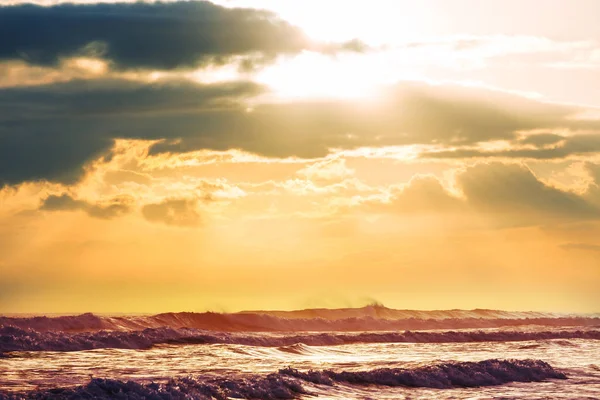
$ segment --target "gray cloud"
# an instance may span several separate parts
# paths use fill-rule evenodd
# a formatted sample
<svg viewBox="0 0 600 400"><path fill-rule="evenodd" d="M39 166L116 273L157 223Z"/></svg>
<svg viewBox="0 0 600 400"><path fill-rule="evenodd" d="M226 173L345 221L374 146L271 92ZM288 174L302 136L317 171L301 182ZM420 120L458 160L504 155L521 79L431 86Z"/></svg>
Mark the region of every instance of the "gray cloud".
<svg viewBox="0 0 600 400"><path fill-rule="evenodd" d="M265 10L223 7L206 1L181 1L164 3L65 4L43 7L30 4L0 7L0 37L12 39L0 41L0 60L21 59L33 64L54 65L62 58L76 56L94 56L108 59L119 69L141 68L158 69L172 69L203 64L225 64L235 56L243 56L241 68L247 70L271 61L281 54L294 54L304 50L312 50L326 53L349 52L363 52L369 49L359 39L343 43L319 43L311 41L300 29L291 25L273 13Z"/></svg>
<svg viewBox="0 0 600 400"><path fill-rule="evenodd" d="M565 191L549 186L538 180L532 172L524 166L513 164L492 163L488 164L478 164L468 168L457 177L457 183L462 190L470 206L482 211L500 213L506 216L515 215L548 218L582 219L600 217L600 211L577 194Z"/></svg>
<svg viewBox="0 0 600 400"><path fill-rule="evenodd" d="M198 226L201 222L201 218L196 209L197 204L197 200L193 199L168 199L161 202L145 205L142 209L143 216L150 222L158 222L173 226L188 227Z"/></svg>
<svg viewBox="0 0 600 400"><path fill-rule="evenodd" d="M582 155L600 152L600 133L592 133L588 134L576 134L572 136L564 137L561 136L562 143L552 147L543 147L547 141L556 139L545 135L541 138L535 138L540 135L534 135L527 141L532 144L534 142L541 147L533 149L510 149L494 151L486 151L477 149L461 148L454 150L449 150L425 152L420 155L421 158L455 159L472 158L488 158L492 157L505 158L523 158L547 160L552 159L560 159L575 155ZM600 127L593 127L600 130Z"/></svg>
<svg viewBox="0 0 600 400"><path fill-rule="evenodd" d="M88 203L80 200L76 200L67 194L63 194L59 196L55 195L50 195L45 199L39 209L53 211L76 210L82 209L87 207Z"/></svg>
<svg viewBox="0 0 600 400"><path fill-rule="evenodd" d="M63 194L59 196L55 195L51 195L44 199L39 209L46 211L71 211L80 210L85 212L92 217L104 219L109 219L123 215L131 211L131 202L128 198L122 197L115 198L105 204L95 204L82 200L77 200L67 194Z"/></svg>
<svg viewBox="0 0 600 400"><path fill-rule="evenodd" d="M541 134L536 134L528 136L519 141L520 143L533 145L537 147L543 147L549 145L555 144L566 138L564 136L551 133L543 133Z"/></svg>
<svg viewBox="0 0 600 400"><path fill-rule="evenodd" d="M152 83L145 83L120 79L97 79L95 80L79 80L38 86L5 88L0 91L0 108L3 112L0 116L0 120L9 123L17 123L24 120L45 120L53 118L59 122L65 119L76 120L84 118L104 117L126 117L144 115L144 113L158 113L165 114L170 112L183 113L191 111L198 111L202 108L231 107L231 102L263 93L266 89L262 86L251 82L243 81L199 85L188 81L178 80L169 80Z"/></svg>
<svg viewBox="0 0 600 400"><path fill-rule="evenodd" d="M259 93L262 89L258 85L244 82L228 84L199 86L181 82L170 82L150 85L122 80L95 80L0 90L0 187L25 181L47 180L71 184L76 182L82 175L86 164L101 157L109 157L115 138L130 138L153 139L176 138L206 130L217 135L222 132L210 128L211 120L218 120L220 116L232 112L231 102ZM203 128L196 125L204 123Z"/></svg>
<svg viewBox="0 0 600 400"><path fill-rule="evenodd" d="M435 177L424 177L414 178L406 187L394 194L390 202L385 203L371 201L366 204L367 210L379 212L404 213L472 213L490 216L501 226L540 225L559 222L576 221L584 221L600 218L600 208L588 201L585 196L555 188L542 182L525 166L514 164L492 163L481 163L467 168L456 177L456 187L464 193L462 198L455 197L445 189Z"/></svg>
<svg viewBox="0 0 600 400"><path fill-rule="evenodd" d="M0 7L0 37L11 39L0 41L0 59L22 59L35 64L56 64L59 58L83 54L101 55L113 61L117 67L170 69L206 61L223 62L230 56L258 53L265 55L275 55L281 53L295 53L312 45L301 31L269 12L261 10L222 7L205 1L187 1L170 3L64 4L47 7L28 5Z"/></svg>
<svg viewBox="0 0 600 400"><path fill-rule="evenodd" d="M202 85L174 81L150 84L117 80L97 80L71 82L0 90L0 185L15 184L23 181L44 179L71 184L82 175L84 165L91 160L109 154L114 138L162 140L151 149L152 154L167 152L177 153L203 149L222 150L239 149L269 157L295 157L309 158L325 156L333 148L351 149L363 146L379 146L413 144L470 145L491 140L518 140L517 131L536 129L600 129L600 122L570 119L581 110L577 107L543 103L507 94L472 88L430 86L423 84L399 84L391 87L379 102L371 104L358 100L309 100L283 103L255 104L250 112L244 99L262 93L265 89L255 84L244 82ZM579 135L567 139L562 150L549 149L527 150L535 157L542 152L551 152L546 157L558 157L553 152L563 154L597 151L600 147L600 135ZM460 157L479 156L464 150L459 152L433 153L431 157ZM526 157L528 153L520 152L519 157Z"/></svg>
<svg viewBox="0 0 600 400"><path fill-rule="evenodd" d="M75 183L84 172L84 166L91 161L108 155L114 141L108 136L84 136L76 132L68 132L62 131L58 128L38 126L31 129L20 129L14 125L0 123L0 187L11 184L16 184L26 181L48 180L66 183Z"/></svg>

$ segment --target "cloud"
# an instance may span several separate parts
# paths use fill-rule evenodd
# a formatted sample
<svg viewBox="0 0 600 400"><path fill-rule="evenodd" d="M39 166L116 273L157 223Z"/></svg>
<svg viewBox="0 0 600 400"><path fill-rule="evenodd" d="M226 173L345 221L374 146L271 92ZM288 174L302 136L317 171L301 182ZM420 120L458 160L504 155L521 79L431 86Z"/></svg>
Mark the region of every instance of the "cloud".
<svg viewBox="0 0 600 400"><path fill-rule="evenodd" d="M78 55L101 55L112 61L119 68L138 68L171 69L184 66L191 66L208 60L218 62L235 55L261 54L267 56L282 53L296 53L309 47L310 43L302 32L270 12L262 10L223 7L204 1L189 1L169 3L65 4L46 7L31 5L0 7L0 37L12 39L0 42L0 59L24 59L31 63L46 65L56 64L60 58Z"/></svg>
<svg viewBox="0 0 600 400"><path fill-rule="evenodd" d="M69 184L75 183L85 172L84 167L92 161L110 155L115 139L124 137L154 140L166 138L175 138L196 133L195 122L205 122L204 130L210 131L210 120L217 120L223 112L213 111L209 117L198 111L203 108L215 108L231 102L233 98L255 95L261 91L261 86L245 82L214 85L200 85L171 81L163 83L149 84L124 80L93 80L20 88L9 88L0 90L0 187L27 181L47 180ZM197 118L190 118L196 113L200 113Z"/></svg>
<svg viewBox="0 0 600 400"><path fill-rule="evenodd" d="M591 203L596 205L600 208L600 164L590 163L592 162L588 162L584 164L584 165L592 180L589 184L585 193L584 192L584 197Z"/></svg>
<svg viewBox="0 0 600 400"><path fill-rule="evenodd" d="M541 182L527 167L517 164L491 163L479 163L466 168L456 175L455 187L463 193L461 197L455 196L446 189L435 176L416 176L404 187L392 189L390 199L371 199L362 203L367 211L394 213L461 213L465 216L470 215L478 215L487 216L498 222L501 226L510 225L536 225L559 222L576 221L584 221L600 218L600 208L587 200L585 196L553 187Z"/></svg>
<svg viewBox="0 0 600 400"><path fill-rule="evenodd" d="M429 175L416 175L403 187L394 187L391 189L390 198L384 201L370 199L365 204L369 210L376 212L407 213L433 213L456 212L462 211L464 208L463 200L449 193L449 192L436 177Z"/></svg>
<svg viewBox="0 0 600 400"><path fill-rule="evenodd" d="M108 154L113 142L110 137L98 136L82 136L75 132L65 132L57 129L38 127L33 130L18 129L18 127L11 129L9 124L0 124L0 187L11 184L16 184L26 181L46 180L67 183L75 183L83 173L85 165Z"/></svg>
<svg viewBox="0 0 600 400"><path fill-rule="evenodd" d="M577 219L596 218L600 217L600 211L576 193L561 190L548 185L542 182L525 166L514 164L492 163L482 163L468 168L457 177L457 184L463 192L470 206L479 211L499 214L505 217L532 218L538 220L559 218L564 219Z"/></svg>
<svg viewBox="0 0 600 400"><path fill-rule="evenodd" d="M151 155L165 152L180 153L206 149L220 151L238 149L263 156L281 158L289 157L312 158L324 157L334 149L348 149L416 144L432 144L440 146L467 146L494 140L518 140L520 131L543 129L600 129L600 121L571 118L583 111L579 107L545 103L500 92L464 87L404 83L391 86L378 100L300 100L288 102L267 102L256 97L264 92L264 87L248 82L235 82L201 85L169 80L150 84L123 80L95 80L60 83L38 86L0 89L0 185L13 184L31 180L47 180L71 184L83 175L85 165L103 155L109 155L115 139L141 139L158 141L150 150ZM562 149L526 150L535 156L543 152L566 154L600 150L600 134L570 136ZM429 153L430 157L469 157L474 150L457 150L457 152ZM523 158L529 153L519 153Z"/></svg>
<svg viewBox="0 0 600 400"><path fill-rule="evenodd" d="M309 179L314 182L321 183L329 183L339 181L343 181L344 179L352 177L354 174L354 170L347 167L345 158L331 158L329 159L325 159L309 165L297 171L297 175Z"/></svg>
<svg viewBox="0 0 600 400"><path fill-rule="evenodd" d="M194 227L199 225L202 219L196 209L197 200L193 199L167 199L161 202L145 205L142 209L143 216L150 222L158 222L173 226L188 227Z"/></svg>
<svg viewBox="0 0 600 400"><path fill-rule="evenodd" d="M80 200L76 200L67 194L63 194L59 196L55 195L51 195L46 198L41 205L40 209L44 210L53 211L76 210L82 209L87 207L88 203Z"/></svg>
<svg viewBox="0 0 600 400"><path fill-rule="evenodd" d="M265 88L258 84L245 81L225 82L213 84L197 84L187 81L173 79L149 83L118 79L98 79L94 80L77 80L52 84L19 88L6 88L0 91L0 107L8 113L3 115L0 120L16 122L28 119L36 120L54 118L59 122L65 118L73 119L116 116L135 116L146 113L160 113L174 112L181 113L219 106L229 106L232 100L255 96L264 92Z"/></svg>
<svg viewBox="0 0 600 400"><path fill-rule="evenodd" d="M592 162L586 162L585 166L587 170L590 174L593 180L596 185L600 185L600 164L590 163Z"/></svg>
<svg viewBox="0 0 600 400"><path fill-rule="evenodd" d="M527 136L521 139L520 143L528 145L533 145L536 147L542 147L555 144L565 139L564 136L552 133L542 133L540 134L535 134Z"/></svg>
<svg viewBox="0 0 600 400"><path fill-rule="evenodd" d="M535 148L512 148L500 150L485 150L474 148L459 148L451 150L430 151L419 154L421 158L454 159L481 158L520 158L545 160L566 158L570 156L590 154L600 152L600 133L596 133L599 128L595 127L594 133L582 134L576 134L564 137L559 135L546 134L542 135L532 135L518 142L525 144L532 144L539 147ZM554 145L549 147L546 145Z"/></svg>
<svg viewBox="0 0 600 400"><path fill-rule="evenodd" d="M245 56L244 68L252 68L254 63L262 63L271 60L280 54L295 54L305 50L314 50L329 53L342 51L363 52L367 47L358 40L334 44L324 44L313 42L298 28L281 19L273 12L256 9L223 7L207 1L181 1L177 2L154 2L78 4L59 4L45 7L29 4L0 7L0 37L10 37L11 40L0 42L0 59L11 60L20 59L32 64L45 65L57 65L61 59L76 56L99 56L111 61L114 66L120 69L136 69L141 68L167 70L209 63L222 64L236 56Z"/></svg>
<svg viewBox="0 0 600 400"><path fill-rule="evenodd" d="M93 204L84 200L77 200L66 193L61 195L51 195L44 199L39 209L46 211L69 211L82 210L92 217L103 219L111 219L128 213L131 209L131 199L123 196L114 198L108 202L99 204Z"/></svg>

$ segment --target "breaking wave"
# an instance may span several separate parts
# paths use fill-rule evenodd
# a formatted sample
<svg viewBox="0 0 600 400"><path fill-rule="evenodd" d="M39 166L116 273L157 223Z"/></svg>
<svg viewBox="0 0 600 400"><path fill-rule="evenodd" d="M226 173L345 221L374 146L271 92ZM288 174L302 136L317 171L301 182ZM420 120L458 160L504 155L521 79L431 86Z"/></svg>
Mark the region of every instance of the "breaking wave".
<svg viewBox="0 0 600 400"><path fill-rule="evenodd" d="M149 328L138 331L106 331L71 333L59 332L42 332L14 327L1 327L0 332L0 352L23 351L74 351L104 348L139 349L147 349L159 344L235 344L251 346L280 347L280 351L300 353L308 351L305 346L328 346L361 343L439 343L523 341L557 339L591 339L600 340L600 330L562 330L540 331L450 331L436 332L418 331L390 332L337 333L271 334L234 333L202 331L195 329Z"/></svg>
<svg viewBox="0 0 600 400"><path fill-rule="evenodd" d="M479 329L528 325L549 326L600 326L600 318L596 315L580 316L533 312L511 312L495 310L457 310L435 311L396 310L378 305L373 305L360 308L338 309L315 309L295 311L258 311L234 313L195 313L187 312L158 314L150 316L98 316L90 313L74 316L48 317L44 316L30 317L0 317L0 326L11 326L39 331L83 332L104 330L125 331L136 331L148 328L191 328L214 331L239 332L355 331L375 331L445 329Z"/></svg>
<svg viewBox="0 0 600 400"><path fill-rule="evenodd" d="M285 346L281 346L277 347L278 350L286 353L293 354L302 355L311 354L311 348L306 345L302 343L296 343L291 345Z"/></svg>
<svg viewBox="0 0 600 400"><path fill-rule="evenodd" d="M355 372L336 372L331 370L302 372L291 368L280 370L279 374L289 375L305 381L317 384L332 385L336 382L363 385L423 387L445 389L457 387L471 387L499 385L511 382L538 382L547 379L567 379L566 375L553 369L548 363L540 360L501 360L493 359L476 362L451 362L407 369L401 368L386 368Z"/></svg>
<svg viewBox="0 0 600 400"><path fill-rule="evenodd" d="M324 370L303 372L292 368L287 368L265 376L255 375L232 377L196 377L174 378L165 383L139 383L108 379L92 379L87 385L70 388L59 388L18 393L0 393L0 400L9 400L22 398L37 399L57 399L89 398L100 399L125 398L216 399L223 400L230 398L257 399L292 399L311 394L311 388L315 385L331 386L344 385L369 385L419 387L445 389L499 385L514 382L538 382L550 379L566 379L567 377L545 362L538 360L502 360L493 359L477 362L450 362L407 369L395 368L376 369L357 372Z"/></svg>

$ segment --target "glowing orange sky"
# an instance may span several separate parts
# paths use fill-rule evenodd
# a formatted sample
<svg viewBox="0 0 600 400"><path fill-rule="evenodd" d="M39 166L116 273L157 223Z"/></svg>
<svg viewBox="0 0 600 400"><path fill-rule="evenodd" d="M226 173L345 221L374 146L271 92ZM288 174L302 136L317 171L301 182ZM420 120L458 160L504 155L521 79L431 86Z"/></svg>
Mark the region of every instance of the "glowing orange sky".
<svg viewBox="0 0 600 400"><path fill-rule="evenodd" d="M218 5L268 8L304 31L309 39L298 48L295 36L285 50L272 50L284 37L248 44L250 51L231 50L223 56L217 46L208 62L161 67L160 48L154 58L103 51L61 49L50 63L0 46L0 144L7 149L0 164L0 313L139 312L263 309L358 306L376 299L389 307L423 309L468 308L596 312L600 303L600 78L600 4L595 1L489 1L459 0L340 2L248 1L218 1ZM0 8L0 22L10 8Z"/></svg>

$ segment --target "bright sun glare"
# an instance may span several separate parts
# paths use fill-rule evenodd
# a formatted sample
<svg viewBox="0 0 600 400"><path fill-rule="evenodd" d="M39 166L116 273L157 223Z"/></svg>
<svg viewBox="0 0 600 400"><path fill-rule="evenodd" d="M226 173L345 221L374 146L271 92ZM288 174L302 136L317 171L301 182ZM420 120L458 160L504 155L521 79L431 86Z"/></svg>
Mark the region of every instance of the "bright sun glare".
<svg viewBox="0 0 600 400"><path fill-rule="evenodd" d="M369 2L368 12L365 12L365 4L361 2L338 0L314 0L292 1L270 0L232 0L217 2L227 6L240 6L264 8L276 12L284 19L299 27L311 37L317 40L328 41L344 41L359 38L371 45L379 45L408 40L420 35L420 27L423 23L423 19L401 19L409 7L412 15L428 12L424 6L416 5L412 2L401 0L373 0Z"/></svg>
<svg viewBox="0 0 600 400"><path fill-rule="evenodd" d="M333 55L327 55L306 51L292 58L282 58L276 63L261 70L255 78L259 82L271 87L278 96L284 98L311 97L367 97L375 94L378 86L402 79L420 79L419 72L405 66L400 66L397 60L390 59L389 56L375 51L368 57L350 53ZM409 4L403 1L376 0L377 6L370 9L369 15L365 15L363 3L333 0L329 1L306 0L301 2L262 0L234 0L219 3L228 6L260 7L274 11L284 19L299 27L312 39L323 42L341 43L358 38L369 46L375 47L393 43L406 42L418 33L414 22L406 21L399 23L398 16Z"/></svg>
<svg viewBox="0 0 600 400"><path fill-rule="evenodd" d="M369 69L369 64L373 64L373 60L354 58L352 56L335 58L307 52L291 60L284 60L270 67L266 68L257 76L257 80L273 88L281 97L365 97L373 94L377 85L392 77L383 74L372 74Z"/></svg>

